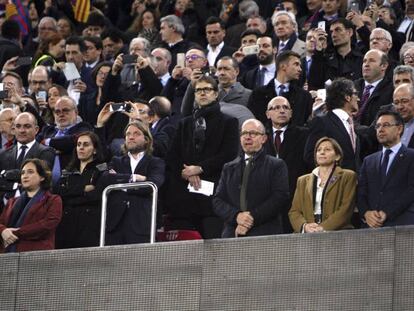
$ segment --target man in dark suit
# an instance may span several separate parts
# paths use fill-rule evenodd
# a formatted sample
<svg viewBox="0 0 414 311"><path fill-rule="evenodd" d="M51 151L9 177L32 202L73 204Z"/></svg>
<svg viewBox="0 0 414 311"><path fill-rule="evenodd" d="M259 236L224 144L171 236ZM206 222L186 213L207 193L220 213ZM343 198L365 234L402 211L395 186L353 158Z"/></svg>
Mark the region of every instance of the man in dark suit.
<svg viewBox="0 0 414 311"><path fill-rule="evenodd" d="M402 84L396 88L393 95L393 105L395 109L401 116L404 122L404 131L401 137L401 143L410 148L414 148L414 88L412 84Z"/></svg>
<svg viewBox="0 0 414 311"><path fill-rule="evenodd" d="M380 111L376 121L376 130L378 142L382 145L382 150L365 158L360 172L358 184L358 200L357 205L362 219L367 227L376 228L385 226L414 225L414 150L408 148L401 143L401 136L404 130L404 121L398 113L391 111Z"/></svg>
<svg viewBox="0 0 414 311"><path fill-rule="evenodd" d="M3 151L0 154L0 171L3 170L20 169L20 166L25 159L34 158L38 158L44 160L51 170L53 166L55 155L54 149L43 145L34 140L39 129L36 119L30 112L24 112L19 114L14 121L14 130L16 141L17 142L13 147Z"/></svg>
<svg viewBox="0 0 414 311"><path fill-rule="evenodd" d="M109 164L110 172L104 173L102 189L111 184L148 181L155 183L158 188L163 184L165 176L165 166L164 161L151 155L152 149L152 136L150 135L148 127L139 121L135 121L128 124L125 130L125 147L128 154L118 157L114 157ZM150 193L146 188L132 191L115 191L108 197L108 208L106 244L111 245L138 243L145 243L150 241L151 209L152 202Z"/></svg>
<svg viewBox="0 0 414 311"><path fill-rule="evenodd" d="M198 192L203 183L210 182L216 184L219 179L223 165L236 157L238 150L238 124L237 120L221 112L219 103L217 102L218 88L216 81L211 76L203 76L195 82L195 102L197 106L193 113L179 122L176 134L167 157L167 162L170 172L166 204L171 215L172 227L176 229L196 229L205 238L220 238L223 222L213 213L211 197ZM194 191L188 190L189 185Z"/></svg>
<svg viewBox="0 0 414 311"><path fill-rule="evenodd" d="M10 185L6 192L0 193L1 198L4 194L8 199L15 195L15 188L11 185L16 182L20 183L20 176L19 171L22 163L27 159L34 158L38 158L45 161L50 170L53 167L55 152L53 148L47 147L35 141L36 135L39 129L36 118L30 112L25 112L18 115L14 121L14 131L16 140L16 144L12 147L6 150L2 150L0 153L0 171L5 170L8 174L7 180L11 182Z"/></svg>
<svg viewBox="0 0 414 311"><path fill-rule="evenodd" d="M271 37L267 36L263 36L257 39L257 44L259 47L259 53L257 54L257 58L259 63L256 67L246 72L240 79L240 83L245 87L252 90L258 87L266 85L272 80L274 79L276 70L275 57L277 49L274 45Z"/></svg>
<svg viewBox="0 0 414 311"><path fill-rule="evenodd" d="M224 24L221 19L215 16L211 16L211 17L207 19L205 28L206 34L206 38L208 42L207 49L207 59L210 66L215 66L220 59L225 56L232 56L236 49L225 44L223 40L226 34Z"/></svg>
<svg viewBox="0 0 414 311"><path fill-rule="evenodd" d="M276 57L276 77L265 86L253 90L247 106L259 121L265 124L267 119L266 114L267 106L270 100L277 96L282 96L287 98L292 108L292 117L291 124L301 126L306 123L311 113L312 107L312 98L309 92L306 91L297 85L295 80L298 80L302 71L300 60L300 56L296 53L291 51L287 51L280 54Z"/></svg>
<svg viewBox="0 0 414 311"><path fill-rule="evenodd" d="M303 158L305 145L308 135L308 129L290 124L292 112L289 102L286 98L279 96L272 99L269 103L267 108L266 115L269 120L267 129L268 139L265 146L267 153L276 157L284 160L288 168L289 178L289 189L292 199L295 191L297 178L309 172L309 170Z"/></svg>
<svg viewBox="0 0 414 311"><path fill-rule="evenodd" d="M61 176L61 170L65 168L69 162L75 147L75 135L85 131L93 130L90 124L85 122L78 122L78 115L76 103L71 97L66 96L62 96L56 103L53 111L56 125L49 125L44 127L42 131L38 136L38 141L42 142L46 145L54 148L57 152L52 171L52 180L55 184Z"/></svg>
<svg viewBox="0 0 414 311"><path fill-rule="evenodd" d="M240 136L240 140L243 152L237 159L225 164L217 188L213 201L214 212L226 223L221 237L226 238L242 236L251 236L279 234L284 232L283 221L283 215L287 213L289 197L287 168L283 161L267 155L263 147L267 138L263 124L259 120L251 119L243 123Z"/></svg>
<svg viewBox="0 0 414 311"><path fill-rule="evenodd" d="M331 85L327 87L326 106L328 110L327 114L323 116L318 116L312 119L310 123L310 131L305 148L305 160L309 166L314 167L314 148L317 141L321 138L325 136L335 139L339 143L343 150L342 168L350 169L356 172L360 166L360 153L359 140L354 129L352 117L355 112L358 111L358 98L356 90L352 81L343 78L339 78L333 81Z"/></svg>
<svg viewBox="0 0 414 311"><path fill-rule="evenodd" d="M22 55L22 50L20 44L21 34L19 24L15 21L10 19L3 22L1 26L0 49L0 70L2 69L7 60L13 57Z"/></svg>
<svg viewBox="0 0 414 311"><path fill-rule="evenodd" d="M237 80L239 72L239 67L237 62L233 57L226 56L218 61L217 66L218 86L219 90L217 99L219 102L235 104L246 106L250 96L251 90L244 88ZM182 103L181 111L183 116L189 116L195 106L194 98L195 98L193 85L202 75L200 71L193 71L191 78L191 82L188 87Z"/></svg>
<svg viewBox="0 0 414 311"><path fill-rule="evenodd" d="M390 104L392 100L393 86L390 80L384 76L388 66L388 58L386 54L379 50L370 50L365 55L363 60L362 73L363 77L355 82L355 86L358 92L359 99L360 97L359 109L355 119L362 125L370 126L375 119L375 117L380 107L386 105Z"/></svg>

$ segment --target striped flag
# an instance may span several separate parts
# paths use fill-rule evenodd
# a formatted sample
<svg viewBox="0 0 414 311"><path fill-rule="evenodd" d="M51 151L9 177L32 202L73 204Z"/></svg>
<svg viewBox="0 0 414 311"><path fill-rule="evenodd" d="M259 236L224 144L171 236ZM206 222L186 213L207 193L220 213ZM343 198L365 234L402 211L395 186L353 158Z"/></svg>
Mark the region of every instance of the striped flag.
<svg viewBox="0 0 414 311"><path fill-rule="evenodd" d="M72 4L74 13L75 20L79 22L86 23L89 16L90 10L90 0L72 0Z"/></svg>
<svg viewBox="0 0 414 311"><path fill-rule="evenodd" d="M13 19L17 21L20 27L22 33L25 37L29 32L30 30L30 26L28 16L28 12L27 8L23 5L21 0L9 0L9 1L6 5L6 18L9 19Z"/></svg>

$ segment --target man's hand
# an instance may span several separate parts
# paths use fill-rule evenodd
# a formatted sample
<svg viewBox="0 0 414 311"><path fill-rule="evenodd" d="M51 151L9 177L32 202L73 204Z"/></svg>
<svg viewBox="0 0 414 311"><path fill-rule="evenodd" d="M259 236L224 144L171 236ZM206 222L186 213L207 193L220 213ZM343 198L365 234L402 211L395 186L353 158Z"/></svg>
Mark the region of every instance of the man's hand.
<svg viewBox="0 0 414 311"><path fill-rule="evenodd" d="M118 74L122 69L124 65L123 62L123 52L116 57L116 58L112 66L111 73L114 76Z"/></svg>
<svg viewBox="0 0 414 311"><path fill-rule="evenodd" d="M347 12L346 19L349 20L355 25L356 29L358 29L364 26L364 23L361 17L361 14L358 13L354 11Z"/></svg>
<svg viewBox="0 0 414 311"><path fill-rule="evenodd" d="M239 225L236 227L235 234L236 238L238 236L242 236L246 235L249 230L249 228L247 228L241 225Z"/></svg>
<svg viewBox="0 0 414 311"><path fill-rule="evenodd" d="M201 187L201 180L199 176L195 175L194 176L190 176L188 179L189 182L192 187L194 187L195 190L199 190Z"/></svg>
<svg viewBox="0 0 414 311"><path fill-rule="evenodd" d="M236 220L237 224L241 226L248 228L246 229L251 229L251 228L254 224L254 219L248 211L244 211L246 212L241 212L237 214Z"/></svg>
<svg viewBox="0 0 414 311"><path fill-rule="evenodd" d="M322 29L318 28L316 29L315 30L315 35L316 39L315 50L318 51L322 51L326 49L327 47L327 36L328 38L327 32Z"/></svg>
<svg viewBox="0 0 414 311"><path fill-rule="evenodd" d="M245 54L242 52L241 47L240 49L233 53L232 57L240 64L243 60L245 58Z"/></svg>
<svg viewBox="0 0 414 311"><path fill-rule="evenodd" d="M384 212L380 211L372 210L374 211L367 211L364 215L364 217L369 227L374 228L378 228L383 226L383 222L384 222L386 218L386 214Z"/></svg>
<svg viewBox="0 0 414 311"><path fill-rule="evenodd" d="M84 190L84 192L90 192L94 190L95 190L95 186L90 184L91 185L85 185Z"/></svg>
<svg viewBox="0 0 414 311"><path fill-rule="evenodd" d="M3 66L2 71L12 71L16 69L17 68L16 63L16 62L19 57L20 56L15 56L6 61L4 65Z"/></svg>
<svg viewBox="0 0 414 311"><path fill-rule="evenodd" d="M202 73L201 69L194 69L191 74L191 77L190 78L192 86L195 87L195 83L201 78L202 74Z"/></svg>
<svg viewBox="0 0 414 311"><path fill-rule="evenodd" d="M183 179L187 179L191 176L196 175L200 175L202 172L202 170L200 166L193 165L189 165L189 166L184 164L184 169L183 169L181 174L183 178Z"/></svg>
<svg viewBox="0 0 414 311"><path fill-rule="evenodd" d="M114 102L108 102L103 108L98 115L97 120L96 126L99 128L104 126L107 121L108 121L110 117L114 112L112 111L110 111L110 105Z"/></svg>
<svg viewBox="0 0 414 311"><path fill-rule="evenodd" d="M74 80L74 88L73 86L74 91L81 93L85 92L87 88L87 86L84 82L79 79L78 78L75 82Z"/></svg>
<svg viewBox="0 0 414 311"><path fill-rule="evenodd" d="M149 60L146 58L144 58L140 56L138 56L136 65L136 69L138 70L143 69L149 66Z"/></svg>

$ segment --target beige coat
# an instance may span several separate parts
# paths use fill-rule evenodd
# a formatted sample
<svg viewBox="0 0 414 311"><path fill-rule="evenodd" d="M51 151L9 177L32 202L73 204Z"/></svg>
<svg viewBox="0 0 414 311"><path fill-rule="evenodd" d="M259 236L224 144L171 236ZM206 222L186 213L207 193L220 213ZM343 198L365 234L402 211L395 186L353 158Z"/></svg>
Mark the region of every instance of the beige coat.
<svg viewBox="0 0 414 311"><path fill-rule="evenodd" d="M336 230L352 228L351 221L351 217L353 213L355 203L357 180L357 175L353 171L336 167L325 192L324 198L322 204L322 221L320 225L326 230ZM301 228L304 223L315 223L314 217L313 180L316 176L312 173L299 177L297 182L297 186L291 208L289 212L289 218L292 226L295 232L300 232Z"/></svg>

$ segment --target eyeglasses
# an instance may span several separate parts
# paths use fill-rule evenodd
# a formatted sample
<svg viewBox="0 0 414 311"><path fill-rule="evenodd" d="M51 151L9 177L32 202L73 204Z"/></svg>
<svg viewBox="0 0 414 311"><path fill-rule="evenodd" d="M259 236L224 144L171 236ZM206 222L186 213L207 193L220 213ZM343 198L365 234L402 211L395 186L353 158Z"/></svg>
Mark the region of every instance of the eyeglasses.
<svg viewBox="0 0 414 311"><path fill-rule="evenodd" d="M275 110L275 111L284 110L291 110L291 108L289 106L285 105L274 105L276 106L271 106L266 110L270 111Z"/></svg>
<svg viewBox="0 0 414 311"><path fill-rule="evenodd" d="M371 39L370 37L370 42L374 41L375 40L382 41L386 40L384 41L389 41L387 38L383 37L372 37Z"/></svg>
<svg viewBox="0 0 414 311"><path fill-rule="evenodd" d="M403 59L406 60L414 60L414 55L411 55L407 54L405 55L404 55Z"/></svg>
<svg viewBox="0 0 414 311"><path fill-rule="evenodd" d="M189 55L185 57L185 60L190 61L188 60L192 60L194 61L198 59L204 59L204 57L194 54L190 55Z"/></svg>
<svg viewBox="0 0 414 311"><path fill-rule="evenodd" d="M204 93L208 93L214 91L214 88L210 87L206 87L204 88L197 88L195 89L195 93L199 93L203 92Z"/></svg>
<svg viewBox="0 0 414 311"><path fill-rule="evenodd" d="M377 130L381 128L383 128L387 129L393 126L397 126L400 124L392 124L388 123L380 124L382 123L378 123L375 125L375 129Z"/></svg>
<svg viewBox="0 0 414 311"><path fill-rule="evenodd" d="M15 124L14 128L15 127L17 129L23 128L26 129L30 129L34 126L31 124Z"/></svg>
<svg viewBox="0 0 414 311"><path fill-rule="evenodd" d="M73 108L63 108L62 110L58 109L54 109L53 112L58 115L61 114L67 114L71 112L71 111L75 109Z"/></svg>
<svg viewBox="0 0 414 311"><path fill-rule="evenodd" d="M242 131L240 134L241 137L248 136L254 138L258 136L264 135L264 133L256 131Z"/></svg>
<svg viewBox="0 0 414 311"><path fill-rule="evenodd" d="M405 98L398 100L394 100L393 104L396 106L397 106L401 104L402 105L407 105L412 101L410 100L412 99Z"/></svg>

